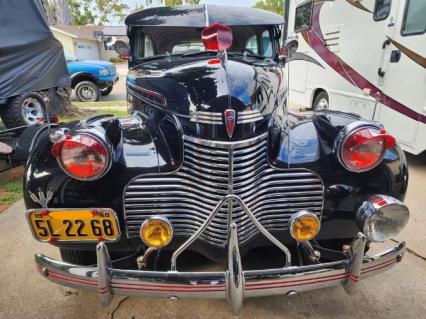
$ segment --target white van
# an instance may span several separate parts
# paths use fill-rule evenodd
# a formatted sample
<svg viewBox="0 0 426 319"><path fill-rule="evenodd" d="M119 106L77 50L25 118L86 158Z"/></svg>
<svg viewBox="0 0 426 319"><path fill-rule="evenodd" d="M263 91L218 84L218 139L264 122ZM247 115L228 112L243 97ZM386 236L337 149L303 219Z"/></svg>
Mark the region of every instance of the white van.
<svg viewBox="0 0 426 319"><path fill-rule="evenodd" d="M372 119L383 123L389 132L394 135L405 150L413 154L419 154L426 149L426 0L286 0L287 35L297 35L299 42L299 49L289 66L290 88L290 101L295 104L316 110L325 108L356 113L367 119Z"/></svg>

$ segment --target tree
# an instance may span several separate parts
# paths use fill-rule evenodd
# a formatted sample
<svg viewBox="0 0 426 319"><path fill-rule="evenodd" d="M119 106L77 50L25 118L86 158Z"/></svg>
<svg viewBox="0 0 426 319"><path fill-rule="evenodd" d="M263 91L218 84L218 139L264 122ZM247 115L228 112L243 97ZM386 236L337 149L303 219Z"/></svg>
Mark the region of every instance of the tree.
<svg viewBox="0 0 426 319"><path fill-rule="evenodd" d="M284 1L282 0L258 0L254 5L253 7L273 12L278 14L282 16L284 15Z"/></svg>
<svg viewBox="0 0 426 319"><path fill-rule="evenodd" d="M123 3L123 0L67 0L69 4L72 20L72 24L82 25L91 24L95 24L102 25L106 23L110 23L113 18L117 18L121 21L123 21L129 8L127 4Z"/></svg>

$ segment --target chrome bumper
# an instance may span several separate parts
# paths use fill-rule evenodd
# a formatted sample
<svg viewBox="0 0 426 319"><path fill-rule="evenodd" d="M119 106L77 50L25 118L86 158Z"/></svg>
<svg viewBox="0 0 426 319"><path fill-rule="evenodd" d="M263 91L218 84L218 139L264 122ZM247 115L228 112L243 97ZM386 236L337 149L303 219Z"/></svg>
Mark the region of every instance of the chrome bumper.
<svg viewBox="0 0 426 319"><path fill-rule="evenodd" d="M42 255L35 256L38 271L48 279L59 284L74 288L98 292L104 306L109 304L113 295L118 295L169 298L173 299L186 298L223 298L229 301L235 314L239 311L245 297L252 297L278 295L289 295L300 292L333 286L342 285L349 294L353 293L358 281L382 272L388 269L400 261L405 251L405 243L401 242L392 248L373 255L364 255L365 245L365 237L360 233L352 244L350 255L347 260L297 267L287 267L276 269L242 271L238 249L233 250L228 261L228 270L220 272L194 272L122 270L112 268L107 249L105 243L99 243L97 247L97 267L80 266L58 261ZM230 243L230 251L235 247Z"/></svg>

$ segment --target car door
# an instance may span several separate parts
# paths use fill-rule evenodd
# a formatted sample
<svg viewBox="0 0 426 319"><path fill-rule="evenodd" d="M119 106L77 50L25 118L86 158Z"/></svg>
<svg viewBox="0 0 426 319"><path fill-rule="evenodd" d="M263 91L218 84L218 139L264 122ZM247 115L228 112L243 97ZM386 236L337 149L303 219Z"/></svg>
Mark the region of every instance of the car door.
<svg viewBox="0 0 426 319"><path fill-rule="evenodd" d="M426 0L405 0L397 1L393 0L388 25L387 36L383 45L383 62L378 71L379 83L382 87L382 96L378 97L380 108L377 119L384 124L388 130L398 138L399 142L409 148L413 147L420 120L425 116L426 81Z"/></svg>

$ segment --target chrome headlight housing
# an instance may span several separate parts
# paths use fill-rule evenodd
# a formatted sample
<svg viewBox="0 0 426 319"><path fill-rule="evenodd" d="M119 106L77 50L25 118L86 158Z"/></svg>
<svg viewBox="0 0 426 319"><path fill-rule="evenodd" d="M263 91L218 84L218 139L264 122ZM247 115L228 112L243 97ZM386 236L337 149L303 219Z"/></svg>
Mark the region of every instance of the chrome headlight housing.
<svg viewBox="0 0 426 319"><path fill-rule="evenodd" d="M361 205L357 212L356 216L357 222L359 226L368 240L374 242L382 242L390 239L399 234L406 225L409 219L409 211L408 207L396 199L392 197L384 195L376 195L371 197Z"/></svg>

